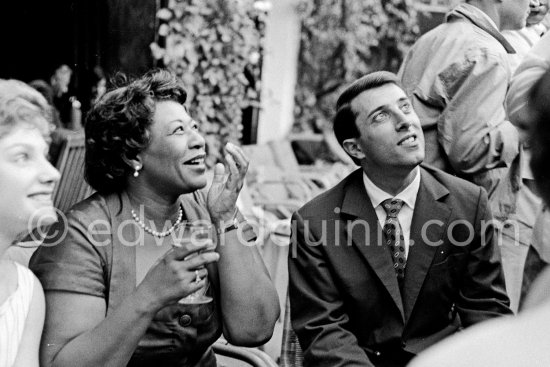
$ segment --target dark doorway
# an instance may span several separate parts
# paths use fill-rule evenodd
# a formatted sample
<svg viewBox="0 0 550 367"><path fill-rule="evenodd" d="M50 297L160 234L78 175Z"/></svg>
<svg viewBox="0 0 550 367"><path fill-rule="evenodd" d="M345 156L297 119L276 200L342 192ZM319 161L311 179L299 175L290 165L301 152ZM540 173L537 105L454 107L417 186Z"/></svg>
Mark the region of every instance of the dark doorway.
<svg viewBox="0 0 550 367"><path fill-rule="evenodd" d="M0 78L14 78L28 82L35 79L48 79L57 66L64 64L69 65L73 71L71 86L73 95L86 98L89 76L95 66L100 66L108 76L120 71L130 74L140 74L154 65L149 48L155 37L155 16L157 5L156 1L146 0L29 0L25 1L4 1L0 6L0 39L3 47L0 59Z"/></svg>
<svg viewBox="0 0 550 367"><path fill-rule="evenodd" d="M0 61L0 77L7 78L14 78L26 81L39 78L45 79L56 65L62 63L71 64L73 57L71 50L72 42L72 30L74 15L74 8L69 0L44 1L31 0L27 1L5 1L0 6L0 36L2 40L3 49Z"/></svg>

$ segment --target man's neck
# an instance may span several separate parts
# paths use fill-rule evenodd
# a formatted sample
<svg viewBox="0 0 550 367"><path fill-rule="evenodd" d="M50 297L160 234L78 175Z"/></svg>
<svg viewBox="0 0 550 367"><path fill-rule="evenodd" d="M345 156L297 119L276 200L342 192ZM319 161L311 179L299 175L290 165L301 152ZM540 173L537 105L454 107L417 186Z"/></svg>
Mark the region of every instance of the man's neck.
<svg viewBox="0 0 550 367"><path fill-rule="evenodd" d="M366 167L363 167L363 170L367 176L377 187L391 195L395 196L401 192L410 185L416 176L420 167L416 166L410 170L406 170L391 172L382 172L379 170L370 170Z"/></svg>
<svg viewBox="0 0 550 367"><path fill-rule="evenodd" d="M483 0L473 0L466 3L479 9L485 13L496 25L499 31L501 30L501 21L500 16L496 7L494 3Z"/></svg>

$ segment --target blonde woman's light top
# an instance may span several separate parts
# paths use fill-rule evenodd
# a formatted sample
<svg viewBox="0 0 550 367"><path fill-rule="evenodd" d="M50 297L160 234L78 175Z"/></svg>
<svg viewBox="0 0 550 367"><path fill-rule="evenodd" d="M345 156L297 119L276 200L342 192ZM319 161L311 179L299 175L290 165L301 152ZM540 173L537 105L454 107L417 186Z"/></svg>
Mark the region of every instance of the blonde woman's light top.
<svg viewBox="0 0 550 367"><path fill-rule="evenodd" d="M17 270L17 288L6 300L0 307L0 367L12 367L16 358L26 321L32 299L34 284L34 277L32 272L18 263L14 263Z"/></svg>

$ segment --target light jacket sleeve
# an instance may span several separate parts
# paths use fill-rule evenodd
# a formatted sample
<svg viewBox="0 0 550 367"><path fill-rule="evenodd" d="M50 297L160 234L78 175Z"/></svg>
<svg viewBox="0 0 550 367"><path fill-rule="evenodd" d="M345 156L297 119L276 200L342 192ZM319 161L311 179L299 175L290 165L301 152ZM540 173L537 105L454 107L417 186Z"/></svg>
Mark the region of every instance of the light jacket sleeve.
<svg viewBox="0 0 550 367"><path fill-rule="evenodd" d="M448 157L451 164L456 171L468 175L472 175L495 168L508 166L519 152L518 134L516 129L506 118L504 103L509 79L506 62L491 54L482 54L481 49L472 54L466 53L465 57L449 65L439 73L437 84L443 97L449 101L438 122L439 141Z"/></svg>

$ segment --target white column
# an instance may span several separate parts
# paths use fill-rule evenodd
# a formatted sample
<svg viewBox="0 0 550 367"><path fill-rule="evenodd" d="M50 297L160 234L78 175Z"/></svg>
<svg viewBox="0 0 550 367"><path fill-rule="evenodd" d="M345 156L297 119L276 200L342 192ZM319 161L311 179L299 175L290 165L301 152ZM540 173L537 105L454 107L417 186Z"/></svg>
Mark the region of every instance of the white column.
<svg viewBox="0 0 550 367"><path fill-rule="evenodd" d="M300 40L300 21L296 10L297 0L271 0L272 6L266 21L266 31L264 48L262 78L261 107L258 128L258 143L263 143L271 140L282 139L290 132L293 123L294 93L296 83L297 65Z"/></svg>

